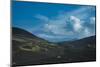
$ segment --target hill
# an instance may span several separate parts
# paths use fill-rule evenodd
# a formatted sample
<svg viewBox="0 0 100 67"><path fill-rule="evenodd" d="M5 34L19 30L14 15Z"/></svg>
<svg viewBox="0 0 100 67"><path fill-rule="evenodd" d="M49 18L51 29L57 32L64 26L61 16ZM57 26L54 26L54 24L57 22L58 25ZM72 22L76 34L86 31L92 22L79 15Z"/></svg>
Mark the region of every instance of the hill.
<svg viewBox="0 0 100 67"><path fill-rule="evenodd" d="M13 27L12 30L12 65L15 66L31 65L42 64L61 63L78 62L93 61L97 60L96 59L96 36L93 36L85 38L78 40L70 41L66 41L58 43L55 43L49 42L43 39L38 37L23 29Z"/></svg>
<svg viewBox="0 0 100 67"><path fill-rule="evenodd" d="M40 60L53 57L57 57L58 55L62 55L63 54L62 51L63 50L62 47L57 46L57 45L46 41L46 40L39 38L32 34L31 33L19 28L12 28L12 54L13 60L12 58L13 65L18 65L33 64L37 64L38 62L38 65L41 61ZM26 60L28 61L25 61Z"/></svg>

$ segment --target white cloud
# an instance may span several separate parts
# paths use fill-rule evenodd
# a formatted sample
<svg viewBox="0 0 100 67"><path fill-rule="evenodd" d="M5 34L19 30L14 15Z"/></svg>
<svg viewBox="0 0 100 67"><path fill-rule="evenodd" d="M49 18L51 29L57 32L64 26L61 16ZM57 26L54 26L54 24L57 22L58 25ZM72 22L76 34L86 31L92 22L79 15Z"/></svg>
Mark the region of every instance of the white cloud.
<svg viewBox="0 0 100 67"><path fill-rule="evenodd" d="M50 32L57 35L67 35L72 33L70 31L70 33L66 31L65 27L64 29L65 25L60 25L59 23L57 24L47 23L49 24L45 24L45 30L48 32Z"/></svg>
<svg viewBox="0 0 100 67"><path fill-rule="evenodd" d="M49 21L48 17L38 14L39 15L34 16L40 20L47 22Z"/></svg>
<svg viewBox="0 0 100 67"><path fill-rule="evenodd" d="M91 32L90 33L89 29L86 28L84 31L84 35L85 37L90 36Z"/></svg>
<svg viewBox="0 0 100 67"><path fill-rule="evenodd" d="M51 38L52 38L54 37L47 34L38 34L39 37Z"/></svg>
<svg viewBox="0 0 100 67"><path fill-rule="evenodd" d="M91 24L95 24L95 17L91 17L90 20L90 22Z"/></svg>
<svg viewBox="0 0 100 67"><path fill-rule="evenodd" d="M80 19L74 16L70 16L70 20L73 20L71 22L74 28L75 33L76 32L78 32L82 29L81 20Z"/></svg>
<svg viewBox="0 0 100 67"><path fill-rule="evenodd" d="M59 32L58 29L59 27L57 25L51 24L45 24L44 27L46 32L51 32L55 34L58 32Z"/></svg>
<svg viewBox="0 0 100 67"><path fill-rule="evenodd" d="M87 10L87 9L91 9L89 7L87 8L83 8L79 10L71 12L69 15L67 15L68 13L61 15L63 14L59 14L58 16L50 18L46 16L42 15L37 15L36 18L39 18L37 19L47 22L43 24L43 30L41 30L45 32L46 33L42 33L36 34L40 37L45 38L49 40L50 39L57 39L69 37L69 39L73 37L73 39L74 38L78 37L76 38L82 38L94 35L95 33L96 32L92 30L91 27L87 26L83 26L86 24L89 23L89 22L86 22L88 21L83 19L85 18L86 19L85 17L86 15L87 17L86 13L85 16L84 16L84 13L83 12ZM91 24L93 24L94 26L95 22L95 17L90 17L89 21L90 20L90 23ZM52 34L47 34L47 33L51 33ZM60 36L65 36L63 37ZM78 14L79 12L79 16ZM81 15L82 12L82 16ZM72 36L76 36L74 37ZM74 13L76 14L73 14ZM71 27L73 28L70 28Z"/></svg>

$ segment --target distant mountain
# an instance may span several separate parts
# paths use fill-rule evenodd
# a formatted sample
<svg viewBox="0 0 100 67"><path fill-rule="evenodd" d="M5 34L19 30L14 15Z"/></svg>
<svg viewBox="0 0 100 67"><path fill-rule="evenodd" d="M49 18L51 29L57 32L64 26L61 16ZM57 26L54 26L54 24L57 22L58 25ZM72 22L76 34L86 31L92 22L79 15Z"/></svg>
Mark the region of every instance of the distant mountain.
<svg viewBox="0 0 100 67"><path fill-rule="evenodd" d="M70 41L66 41L58 43L59 45L64 46L73 46L77 48L79 47L80 49L80 47L89 46L87 44L95 45L96 43L96 36L92 36L78 40Z"/></svg>

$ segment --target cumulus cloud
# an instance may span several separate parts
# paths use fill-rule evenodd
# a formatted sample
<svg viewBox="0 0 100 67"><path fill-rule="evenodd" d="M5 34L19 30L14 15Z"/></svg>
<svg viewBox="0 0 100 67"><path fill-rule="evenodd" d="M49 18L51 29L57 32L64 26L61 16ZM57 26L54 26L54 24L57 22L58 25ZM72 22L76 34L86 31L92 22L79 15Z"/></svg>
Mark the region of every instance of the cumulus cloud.
<svg viewBox="0 0 100 67"><path fill-rule="evenodd" d="M74 16L70 16L71 23L73 24L74 30L74 31L79 32L81 29L82 28L81 21L80 19Z"/></svg>
<svg viewBox="0 0 100 67"><path fill-rule="evenodd" d="M51 32L52 34L61 35L66 35L67 33L65 29L64 29L62 25L56 24L51 24L53 23L49 24L46 24L44 25L45 29L47 32Z"/></svg>
<svg viewBox="0 0 100 67"><path fill-rule="evenodd" d="M89 29L85 28L84 30L84 34L83 32L84 36L88 37L91 36L91 31L90 33Z"/></svg>
<svg viewBox="0 0 100 67"><path fill-rule="evenodd" d="M40 33L40 32L37 34L36 35L45 39L53 41L60 39L60 40L63 39L61 40L67 39L65 40L76 39L74 38L78 39L77 38L79 39L87 37L94 35L95 35L95 17L91 17L88 19L86 19L85 15L84 17L82 16L81 18L81 15L74 15L77 14L77 12L83 15L85 13L82 13L88 9L90 9L89 7L87 8L83 8L80 10L73 12L69 15L65 14L61 15L63 14L59 14L58 16L52 18L52 19L46 16L42 15L36 15L36 19L37 18L42 21L44 21L47 23L43 23L42 30L44 33ZM73 14L74 12L75 14Z"/></svg>
<svg viewBox="0 0 100 67"><path fill-rule="evenodd" d="M95 17L91 17L90 20L90 22L91 24L95 24Z"/></svg>

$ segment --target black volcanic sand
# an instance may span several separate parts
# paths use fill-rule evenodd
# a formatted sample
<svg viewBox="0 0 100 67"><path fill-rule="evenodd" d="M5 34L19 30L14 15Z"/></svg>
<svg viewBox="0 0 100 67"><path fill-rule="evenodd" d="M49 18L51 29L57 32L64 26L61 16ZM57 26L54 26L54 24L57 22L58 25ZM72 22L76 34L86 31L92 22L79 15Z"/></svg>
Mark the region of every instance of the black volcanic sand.
<svg viewBox="0 0 100 67"><path fill-rule="evenodd" d="M63 63L79 62L95 61L96 61L96 36L93 36L78 40L74 41L68 41L57 43L52 43L40 38L39 38L32 34L22 29L18 28L12 28L12 65L15 66L33 65L48 64Z"/></svg>

